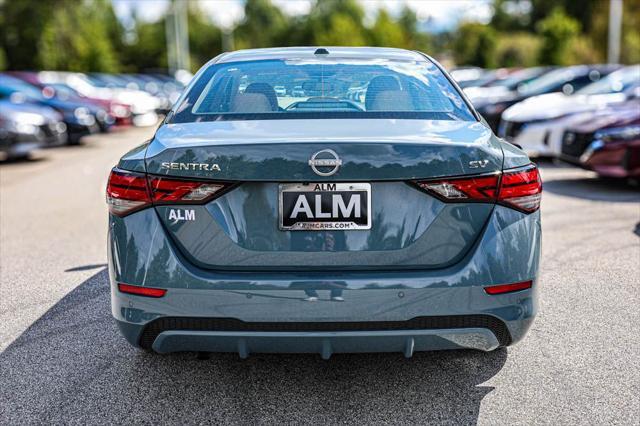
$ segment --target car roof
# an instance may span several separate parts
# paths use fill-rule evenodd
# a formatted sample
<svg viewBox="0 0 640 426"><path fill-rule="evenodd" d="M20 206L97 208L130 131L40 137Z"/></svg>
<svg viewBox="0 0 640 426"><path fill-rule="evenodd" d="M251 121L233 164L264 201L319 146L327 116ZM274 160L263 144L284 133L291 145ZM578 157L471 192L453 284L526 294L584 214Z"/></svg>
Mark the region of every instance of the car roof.
<svg viewBox="0 0 640 426"><path fill-rule="evenodd" d="M328 58L388 59L397 60L426 61L425 57L420 53L403 49L391 48L369 47L284 47L282 48L266 48L241 50L224 53L215 59L215 63L220 63L261 60L270 59L299 59L312 58L316 57L315 52L319 49L326 49L329 53Z"/></svg>

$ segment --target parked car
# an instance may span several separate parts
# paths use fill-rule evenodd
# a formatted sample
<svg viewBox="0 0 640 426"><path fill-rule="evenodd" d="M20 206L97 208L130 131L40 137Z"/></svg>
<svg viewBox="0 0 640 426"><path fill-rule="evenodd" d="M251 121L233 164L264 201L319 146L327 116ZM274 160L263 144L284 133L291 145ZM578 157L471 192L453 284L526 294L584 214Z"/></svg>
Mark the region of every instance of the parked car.
<svg viewBox="0 0 640 426"><path fill-rule="evenodd" d="M5 74L0 75L0 99L10 99L14 103L31 103L50 107L62 114L68 136L65 142L69 144L75 144L79 142L82 137L100 131L96 118L96 114L100 111L105 112L85 102L73 101L74 100L64 101L54 97L50 98L46 98L38 88L21 80Z"/></svg>
<svg viewBox="0 0 640 426"><path fill-rule="evenodd" d="M492 128L494 132L498 131L503 112L509 107L532 97L549 93L562 93L570 95L587 85L598 81L603 77L620 68L618 65L578 65L553 70L543 74L539 77L519 86L513 91L497 96L488 103L478 106L478 111Z"/></svg>
<svg viewBox="0 0 640 426"><path fill-rule="evenodd" d="M560 156L562 136L567 128L587 117L591 116L593 112L613 104L624 102L638 96L636 88L640 86L640 65L623 68L609 75L598 82L589 85L569 96L562 93L553 93L532 97L505 110L498 134L518 145L531 154L546 156Z"/></svg>
<svg viewBox="0 0 640 426"><path fill-rule="evenodd" d="M491 71L478 67L470 66L466 66L464 67L458 67L451 70L450 73L451 77L455 80L459 87L465 89L463 88L471 87L475 86L484 81L485 76L491 72Z"/></svg>
<svg viewBox="0 0 640 426"><path fill-rule="evenodd" d="M53 80L47 78L47 72L10 71L5 73L20 79L41 89L43 95L47 98L58 98L63 101L85 102L88 103L90 108L97 108L96 113L96 119L102 131L108 131L112 125L122 126L131 124L131 113L130 108L126 105L110 100L101 99L84 96L71 87L64 83Z"/></svg>
<svg viewBox="0 0 640 426"><path fill-rule="evenodd" d="M594 171L604 177L627 178L640 178L640 100L635 99L629 102L604 109L569 128L563 135L561 158L566 161Z"/></svg>
<svg viewBox="0 0 640 426"><path fill-rule="evenodd" d="M166 113L171 106L171 104L167 96L161 91L159 86L156 83L145 81L136 76L121 74L118 75L102 73L93 73L88 75L91 80L112 89L118 89L140 91L146 93L155 99L156 103L156 111L159 112Z"/></svg>
<svg viewBox="0 0 640 426"><path fill-rule="evenodd" d="M57 145L67 140L66 126L62 120L62 115L51 108L37 104L21 103L14 103L9 99L0 99L0 160L25 158L35 149L49 145Z"/></svg>
<svg viewBox="0 0 640 426"><path fill-rule="evenodd" d="M81 96L72 88L62 83L48 84L43 83L38 77L38 73L21 71L16 71L5 73L26 82L40 89L42 96L46 99L52 100L55 104L64 103L73 103L77 108L81 106L89 110L90 114L94 117L101 132L107 132L116 121L114 116L110 113L111 105L107 102L86 98Z"/></svg>
<svg viewBox="0 0 640 426"><path fill-rule="evenodd" d="M162 353L175 351L236 352L243 358L254 352L313 352L327 358L338 352L401 352L407 357L420 350L470 348L488 351L522 340L537 311L536 285L540 248L540 200L542 187L538 170L524 152L495 137L434 60L418 52L384 48L303 48L232 51L205 65L151 141L125 155L109 177L107 191L112 312L124 337L135 346ZM293 87L300 80L323 96L277 98L274 85ZM354 100L349 89L366 86L364 100Z"/></svg>
<svg viewBox="0 0 640 426"><path fill-rule="evenodd" d="M131 113L131 119L133 124L137 126L148 126L156 124L158 120L158 116L156 110L159 106L158 99L143 91L125 88L110 87L106 84L97 79L93 78L81 73L59 72L49 72L43 72L43 79L50 83L64 83L71 87L83 96L113 102L125 105Z"/></svg>
<svg viewBox="0 0 640 426"><path fill-rule="evenodd" d="M489 117L488 123L494 132L497 132L499 123L495 121L497 109L501 108L505 105L499 105L501 101L510 98L514 92L522 89L528 83L553 70L553 67L534 67L515 71L486 85L466 88L464 92L477 110L486 114L485 120Z"/></svg>

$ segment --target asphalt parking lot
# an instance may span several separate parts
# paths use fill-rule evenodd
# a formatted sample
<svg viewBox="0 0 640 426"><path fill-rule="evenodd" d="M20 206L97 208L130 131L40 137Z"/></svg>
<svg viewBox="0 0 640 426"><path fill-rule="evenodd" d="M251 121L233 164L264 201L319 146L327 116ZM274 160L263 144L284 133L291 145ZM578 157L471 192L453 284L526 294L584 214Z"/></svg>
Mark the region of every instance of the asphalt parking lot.
<svg viewBox="0 0 640 426"><path fill-rule="evenodd" d="M543 258L541 267L539 316L523 343L490 353L468 351L419 353L407 361L401 354L335 355L327 362L316 355L252 355L246 361L233 354L217 354L201 361L192 354L154 355L135 350L121 338L111 317L106 262L106 207L103 196L108 172L122 154L146 139L154 129L135 129L87 138L84 146L45 151L30 162L0 165L0 424L40 423L250 423L315 423L562 424L638 424L640 409L640 189L622 183L600 180L589 172L550 163L541 164L544 179L543 216Z"/></svg>

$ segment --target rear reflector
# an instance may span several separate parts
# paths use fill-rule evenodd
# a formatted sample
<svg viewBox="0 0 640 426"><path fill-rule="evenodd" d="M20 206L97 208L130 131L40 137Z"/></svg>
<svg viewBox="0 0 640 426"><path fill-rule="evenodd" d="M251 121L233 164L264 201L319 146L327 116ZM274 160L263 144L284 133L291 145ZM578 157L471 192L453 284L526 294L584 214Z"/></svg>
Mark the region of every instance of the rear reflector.
<svg viewBox="0 0 640 426"><path fill-rule="evenodd" d="M112 214L119 216L124 216L154 204L203 204L222 194L232 187L233 183L225 182L197 181L146 175L142 173L131 172L114 168L110 175L107 187L107 203Z"/></svg>
<svg viewBox="0 0 640 426"><path fill-rule="evenodd" d="M166 294L167 290L163 289L131 285L119 283L118 288L120 292L149 297L153 297L157 298L162 297Z"/></svg>
<svg viewBox="0 0 640 426"><path fill-rule="evenodd" d="M487 294L494 295L507 293L524 290L532 287L532 281L528 281L524 282L521 282L509 284L497 285L485 287L484 289Z"/></svg>
<svg viewBox="0 0 640 426"><path fill-rule="evenodd" d="M415 182L420 188L444 201L453 202L496 202L527 213L535 211L539 209L542 189L542 183L536 166L532 164L523 168L505 171L501 174L497 173L491 175L456 178L452 178Z"/></svg>

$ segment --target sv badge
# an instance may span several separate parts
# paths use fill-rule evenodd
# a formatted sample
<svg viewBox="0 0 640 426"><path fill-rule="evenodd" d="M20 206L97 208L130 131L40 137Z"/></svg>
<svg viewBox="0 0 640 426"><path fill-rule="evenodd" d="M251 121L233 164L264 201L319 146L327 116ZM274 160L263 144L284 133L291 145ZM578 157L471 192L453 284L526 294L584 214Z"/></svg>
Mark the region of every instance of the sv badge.
<svg viewBox="0 0 640 426"><path fill-rule="evenodd" d="M469 162L469 167L472 168L482 168L486 167L489 162L489 160L485 160L474 160Z"/></svg>

